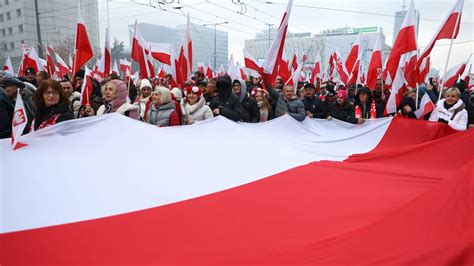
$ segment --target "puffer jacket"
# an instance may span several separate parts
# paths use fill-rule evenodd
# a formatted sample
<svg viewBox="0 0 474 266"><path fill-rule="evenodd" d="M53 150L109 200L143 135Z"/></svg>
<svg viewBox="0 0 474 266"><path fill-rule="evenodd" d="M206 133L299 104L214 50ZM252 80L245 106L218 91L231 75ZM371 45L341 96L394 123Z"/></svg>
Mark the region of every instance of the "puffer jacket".
<svg viewBox="0 0 474 266"><path fill-rule="evenodd" d="M155 104L152 104L149 111L147 116L148 120L148 123L162 127L171 126L175 126L179 125L179 119L177 114L175 110L175 106L173 102L169 102L169 103L162 105L158 107L157 108Z"/></svg>
<svg viewBox="0 0 474 266"><path fill-rule="evenodd" d="M296 120L299 121L303 121L305 118L305 107L302 101L295 96L289 100L284 99L283 95L279 93L269 84L265 84L271 98L276 102L275 107L275 117L279 117L284 115L286 113Z"/></svg>
<svg viewBox="0 0 474 266"><path fill-rule="evenodd" d="M437 121L441 119L448 121L448 125L450 125L453 129L460 130L466 130L467 126L468 118L468 114L465 108L463 101L459 99L453 106L448 109L446 109L444 104L446 99L441 99L443 100L438 101L435 109L432 113L429 119L431 121Z"/></svg>
<svg viewBox="0 0 474 266"><path fill-rule="evenodd" d="M343 104L344 105L340 105L337 101L331 104L330 116L335 119L336 119L350 123L355 124L357 124L358 120L355 117L354 111L354 107L346 100Z"/></svg>
<svg viewBox="0 0 474 266"><path fill-rule="evenodd" d="M213 114L210 108L206 104L206 102L203 96L201 96L198 101L194 105L190 105L186 100L186 98L181 99L182 120L182 124L184 125L191 124L197 121L200 121L208 119L213 117Z"/></svg>

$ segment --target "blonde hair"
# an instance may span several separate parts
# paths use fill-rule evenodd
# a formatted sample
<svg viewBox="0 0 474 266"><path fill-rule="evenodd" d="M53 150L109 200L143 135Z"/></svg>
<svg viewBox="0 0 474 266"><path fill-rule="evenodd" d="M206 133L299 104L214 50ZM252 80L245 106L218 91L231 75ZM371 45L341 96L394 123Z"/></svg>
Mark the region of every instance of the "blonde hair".
<svg viewBox="0 0 474 266"><path fill-rule="evenodd" d="M459 89L454 87L450 87L452 88L448 88L445 93L445 96L450 93L454 93L459 99L460 95L461 94Z"/></svg>

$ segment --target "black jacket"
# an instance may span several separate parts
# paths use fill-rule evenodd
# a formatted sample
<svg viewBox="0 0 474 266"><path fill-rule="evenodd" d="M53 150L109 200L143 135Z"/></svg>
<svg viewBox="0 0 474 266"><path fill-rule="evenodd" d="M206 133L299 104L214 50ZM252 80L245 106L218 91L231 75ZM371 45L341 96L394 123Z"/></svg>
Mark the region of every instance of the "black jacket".
<svg viewBox="0 0 474 266"><path fill-rule="evenodd" d="M308 97L303 97L302 101L305 107L305 112L309 112L313 114L313 118L326 118L329 111L327 107L318 97L314 96L312 98Z"/></svg>
<svg viewBox="0 0 474 266"><path fill-rule="evenodd" d="M230 77L226 76L222 76L218 78L216 86L219 95L211 100L209 107L213 110L217 108L219 109L219 114L225 117L234 121L242 121L244 117L244 110L242 106L238 96L233 93L232 89L232 85Z"/></svg>
<svg viewBox="0 0 474 266"><path fill-rule="evenodd" d="M403 117L411 118L415 119L417 118L415 113L414 112L416 109L415 101L410 97L404 97L399 107L399 109ZM411 109L412 111L408 113L407 114L404 110L404 107L408 105Z"/></svg>
<svg viewBox="0 0 474 266"><path fill-rule="evenodd" d="M330 116L336 119L354 124L357 124L357 120L355 117L354 110L354 106L353 106L347 101L345 101L343 105L339 105L337 101L332 104L331 105Z"/></svg>
<svg viewBox="0 0 474 266"><path fill-rule="evenodd" d="M62 121L70 120L74 118L73 114L68 103L63 102L56 105L48 107L46 107L42 106L36 109L35 116L34 124L33 126L34 130L37 130L42 123L50 119L55 115L59 114L59 116L56 120L55 123L64 122Z"/></svg>
<svg viewBox="0 0 474 266"><path fill-rule="evenodd" d="M14 107L14 100L10 99L5 93L3 89L4 88L0 88L0 138L10 138L11 136L11 129L13 117Z"/></svg>
<svg viewBox="0 0 474 266"><path fill-rule="evenodd" d="M470 124L474 124L474 96L470 96L469 101L465 104L466 106L466 110L468 113L468 125Z"/></svg>
<svg viewBox="0 0 474 266"><path fill-rule="evenodd" d="M249 97L245 95L241 103L244 110L245 111L243 119L244 122L258 123L260 119L260 111L257 103L254 99Z"/></svg>

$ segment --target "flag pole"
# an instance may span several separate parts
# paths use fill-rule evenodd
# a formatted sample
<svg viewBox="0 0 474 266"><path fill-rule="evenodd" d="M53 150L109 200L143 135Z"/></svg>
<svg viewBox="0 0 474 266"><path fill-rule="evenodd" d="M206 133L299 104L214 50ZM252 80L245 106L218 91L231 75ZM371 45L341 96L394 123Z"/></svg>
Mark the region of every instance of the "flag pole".
<svg viewBox="0 0 474 266"><path fill-rule="evenodd" d="M417 82L416 84L416 94L415 105L415 109L418 110L419 106L418 107L419 93L419 86Z"/></svg>
<svg viewBox="0 0 474 266"><path fill-rule="evenodd" d="M445 66L444 72L442 78L446 74L449 62L451 52L455 34L457 32L461 17L461 13L458 13L458 17L457 17L455 25L451 38L448 54ZM438 102L441 98L441 96L443 92L444 81L443 79L441 85L439 88L439 91Z"/></svg>
<svg viewBox="0 0 474 266"><path fill-rule="evenodd" d="M130 84L131 86L130 82L132 74L133 57L133 55L131 55L130 68L130 75L128 80L127 93L127 97L129 97L130 91ZM134 30L134 35L133 39L137 39L136 38L137 22L138 21L135 21ZM132 41L132 54L133 52L133 40Z"/></svg>

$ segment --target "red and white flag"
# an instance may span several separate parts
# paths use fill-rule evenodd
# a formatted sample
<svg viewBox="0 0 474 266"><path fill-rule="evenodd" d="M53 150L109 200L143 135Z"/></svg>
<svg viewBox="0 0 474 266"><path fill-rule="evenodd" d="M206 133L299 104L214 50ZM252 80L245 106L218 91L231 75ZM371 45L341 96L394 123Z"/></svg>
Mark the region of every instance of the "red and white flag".
<svg viewBox="0 0 474 266"><path fill-rule="evenodd" d="M361 48L360 43L361 35L359 34L356 39L354 43L352 44L351 49L345 62L345 66L348 71L350 71L349 75L350 73L354 78L350 79L354 81L354 83L349 82L349 84L355 84L355 79L356 81L358 71L358 67L356 65L359 60L359 64L360 62L360 58ZM354 73L352 72L357 71L357 73L352 74Z"/></svg>
<svg viewBox="0 0 474 266"><path fill-rule="evenodd" d="M179 67L178 60L175 58L174 47L173 43L171 43L170 52L170 64L171 62L170 68L171 80L171 84L170 84L172 88L182 86L181 78L180 74L181 72Z"/></svg>
<svg viewBox="0 0 474 266"><path fill-rule="evenodd" d="M75 46L74 61L72 69L73 69L73 74L81 69L83 65L87 63L93 56L93 51L88 36L86 26L81 13L80 0L78 0L78 20L76 29Z"/></svg>
<svg viewBox="0 0 474 266"><path fill-rule="evenodd" d="M405 17L401 26L391 52L387 60L386 66L387 74L390 78L390 80L394 80L395 75L397 74L400 61L402 55L412 51L417 51L417 42L415 26L416 24L416 12L414 6L413 0L411 0L410 4ZM392 83L386 84L388 85Z"/></svg>
<svg viewBox="0 0 474 266"><path fill-rule="evenodd" d="M415 88L416 88L417 79L416 68L417 61L418 55L418 51L413 51L403 55L401 58L401 62L403 69L406 82L408 87Z"/></svg>
<svg viewBox="0 0 474 266"><path fill-rule="evenodd" d="M310 82L311 84L315 84L317 80L321 80L322 76L322 67L321 58L318 50L316 53L315 60L315 62L313 68L311 72Z"/></svg>
<svg viewBox="0 0 474 266"><path fill-rule="evenodd" d="M348 83L349 79L349 75L344 63L343 62L341 55L338 49L336 48L333 54L333 57L335 69L337 72L338 73L340 82L345 85L349 85Z"/></svg>
<svg viewBox="0 0 474 266"><path fill-rule="evenodd" d="M186 31L184 37L180 55L178 60L180 63L181 73L184 81L188 80L192 74L193 64L192 56L193 58L192 48L191 27L191 25L189 16L189 12L187 15L187 24Z"/></svg>
<svg viewBox="0 0 474 266"><path fill-rule="evenodd" d="M228 70L227 72L230 77L232 81L237 79L241 76L240 71L236 66L233 58L233 54L232 53L229 62Z"/></svg>
<svg viewBox="0 0 474 266"><path fill-rule="evenodd" d="M421 75L425 72L426 62L424 65L423 63L430 54L435 45L437 40L448 39L456 39L459 32L460 27L460 23L464 1L465 0L456 0L454 6L450 12L441 24L439 28L430 41L422 53L417 62L417 75ZM420 78L416 78L419 82L424 79Z"/></svg>
<svg viewBox="0 0 474 266"><path fill-rule="evenodd" d="M418 70L421 71L417 73L416 82L419 84L423 83L425 81L430 69L430 55L429 55L423 59L420 66Z"/></svg>
<svg viewBox="0 0 474 266"><path fill-rule="evenodd" d="M120 70L122 73L122 74L124 77L132 75L131 74L131 62L125 59L120 59L119 62L120 66Z"/></svg>
<svg viewBox="0 0 474 266"><path fill-rule="evenodd" d="M139 64L139 68L141 76L141 78L150 78L152 77L148 61L146 49L149 49L149 45L142 36L139 29L137 25L137 21L136 19L135 24L133 31L134 34L133 37L131 54L131 58Z"/></svg>
<svg viewBox="0 0 474 266"><path fill-rule="evenodd" d="M118 76L120 75L119 68L116 60L114 60L114 62L112 70L112 74L114 74Z"/></svg>
<svg viewBox="0 0 474 266"><path fill-rule="evenodd" d="M99 68L104 75L106 77L110 75L112 63L111 52L110 42L109 33L108 29L106 29L106 33L104 49L104 53L101 58L101 62Z"/></svg>
<svg viewBox="0 0 474 266"><path fill-rule="evenodd" d="M19 140L26 126L28 120L26 112L26 110L24 107L23 101L21 97L21 94L19 89L17 89L17 95L14 110L12 124L12 146L13 150L26 146L27 145L20 142L19 141Z"/></svg>
<svg viewBox="0 0 474 266"><path fill-rule="evenodd" d="M198 71L204 74L205 73L205 69L203 63L199 62L198 65Z"/></svg>
<svg viewBox="0 0 474 266"><path fill-rule="evenodd" d="M281 21L281 23L270 48L265 59L263 67L263 77L266 83L272 84L276 78L278 71L278 65L280 64L284 48L284 44L285 42L286 36L293 0L289 0L286 10Z"/></svg>
<svg viewBox="0 0 474 266"><path fill-rule="evenodd" d="M152 57L156 60L164 64L169 65L171 64L170 54L170 50L171 44L169 43L149 43L151 54Z"/></svg>
<svg viewBox="0 0 474 266"><path fill-rule="evenodd" d="M205 71L206 78L210 79L214 78L214 74L212 69L209 64L206 68L206 73Z"/></svg>
<svg viewBox="0 0 474 266"><path fill-rule="evenodd" d="M31 47L29 53L27 54L23 54L23 61L22 61L25 68L34 68L35 72L42 71L46 71L47 69L47 64L46 60L39 58L39 57L34 47Z"/></svg>
<svg viewBox="0 0 474 266"><path fill-rule="evenodd" d="M92 77L92 73L88 67L86 65L85 67L85 72L83 82L81 88L81 96L80 101L82 106L87 106L85 105L90 104L90 98L93 91L92 83L91 79Z"/></svg>
<svg viewBox="0 0 474 266"><path fill-rule="evenodd" d="M292 74L290 70L291 66L289 63L289 60L286 55L286 52L283 52L278 65L278 76L282 78L285 81L289 80L291 78Z"/></svg>
<svg viewBox="0 0 474 266"><path fill-rule="evenodd" d="M59 77L63 77L68 74L69 74L70 68L68 66L60 56L56 53L55 54L55 58L57 63L58 69L58 75Z"/></svg>
<svg viewBox="0 0 474 266"><path fill-rule="evenodd" d="M467 88L469 88L471 76L472 63L471 65L470 63L469 68L466 68L466 72L465 70L462 76L461 75L462 80L464 80L466 87Z"/></svg>
<svg viewBox="0 0 474 266"><path fill-rule="evenodd" d="M56 74L56 68L55 64L53 60L53 56L55 53L52 47L48 46L47 46L45 50L46 50L47 66L47 71L50 77L53 77L54 74Z"/></svg>
<svg viewBox="0 0 474 266"><path fill-rule="evenodd" d="M69 54L68 62L68 66L71 71L72 71L73 65L73 60L71 54Z"/></svg>
<svg viewBox="0 0 474 266"><path fill-rule="evenodd" d="M421 99L420 103L420 107L419 109L415 111L415 114L418 119L423 119L423 117L431 112L435 109L435 106L426 92Z"/></svg>
<svg viewBox="0 0 474 266"><path fill-rule="evenodd" d="M404 74L401 68L398 68L398 70L395 76L395 78L392 85L392 89L386 106L386 110L385 114L392 114L397 113L397 108L399 105L401 101L401 99L403 95L406 90L406 83L404 78Z"/></svg>
<svg viewBox="0 0 474 266"><path fill-rule="evenodd" d="M243 51L244 59L244 63L246 68L251 69L257 72L261 75L263 70L262 67L257 61L249 52L244 49Z"/></svg>
<svg viewBox="0 0 474 266"><path fill-rule="evenodd" d="M158 76L160 79L164 79L166 77L167 73L164 69L164 65L162 65L159 71Z"/></svg>
<svg viewBox="0 0 474 266"><path fill-rule="evenodd" d="M454 66L447 71L441 79L441 83L443 86L443 88L449 88L454 86L464 72L469 61L471 57L470 55L468 59L468 60Z"/></svg>
<svg viewBox="0 0 474 266"><path fill-rule="evenodd" d="M379 33L376 40L373 51L372 51L369 65L367 71L367 87L371 89L375 89L377 79L382 78L382 51L384 42L382 38L382 34L380 33Z"/></svg>
<svg viewBox="0 0 474 266"><path fill-rule="evenodd" d="M8 54L4 65L2 69L3 70L10 74L10 75L14 76L14 70L12 64L11 59L9 55Z"/></svg>

